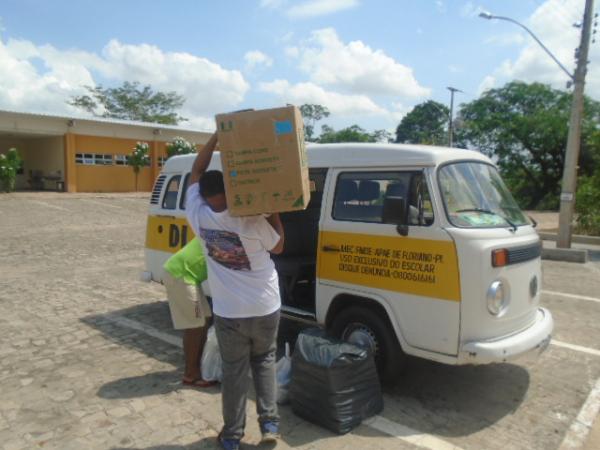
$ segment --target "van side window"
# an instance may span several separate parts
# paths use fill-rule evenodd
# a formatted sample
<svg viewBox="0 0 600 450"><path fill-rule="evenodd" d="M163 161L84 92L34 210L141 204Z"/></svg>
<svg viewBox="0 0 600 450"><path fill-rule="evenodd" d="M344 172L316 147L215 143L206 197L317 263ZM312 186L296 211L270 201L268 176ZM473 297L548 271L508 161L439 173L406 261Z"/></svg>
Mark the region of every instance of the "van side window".
<svg viewBox="0 0 600 450"><path fill-rule="evenodd" d="M175 175L170 178L168 182L163 199L162 204L162 209L176 209L177 205L177 198L181 177L180 175Z"/></svg>
<svg viewBox="0 0 600 450"><path fill-rule="evenodd" d="M333 218L337 220L376 223L383 223L383 204L386 196L400 197L404 198L409 206L408 225L427 226L433 224L433 211L430 197L422 171L406 171L404 172L348 172L340 174L337 181L334 199Z"/></svg>
<svg viewBox="0 0 600 450"><path fill-rule="evenodd" d="M185 207L186 195L189 182L190 172L185 175L184 181L182 187L182 192L180 202L180 206L179 204L180 209L185 210Z"/></svg>

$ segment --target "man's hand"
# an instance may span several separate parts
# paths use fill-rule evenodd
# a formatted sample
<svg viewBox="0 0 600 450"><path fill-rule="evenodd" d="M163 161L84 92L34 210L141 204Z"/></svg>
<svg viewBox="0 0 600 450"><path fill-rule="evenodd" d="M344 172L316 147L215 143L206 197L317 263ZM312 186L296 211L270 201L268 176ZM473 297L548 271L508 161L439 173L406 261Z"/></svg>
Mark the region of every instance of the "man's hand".
<svg viewBox="0 0 600 450"><path fill-rule="evenodd" d="M199 151L195 160L191 171L189 185L191 185L199 181L199 180L209 166L211 159L217 143L217 133L215 132L209 139L202 149Z"/></svg>
<svg viewBox="0 0 600 450"><path fill-rule="evenodd" d="M269 251L274 254L279 254L283 252L284 246L284 229L280 217L278 213L274 213L266 219L268 223L272 226L280 237L279 242L271 249Z"/></svg>

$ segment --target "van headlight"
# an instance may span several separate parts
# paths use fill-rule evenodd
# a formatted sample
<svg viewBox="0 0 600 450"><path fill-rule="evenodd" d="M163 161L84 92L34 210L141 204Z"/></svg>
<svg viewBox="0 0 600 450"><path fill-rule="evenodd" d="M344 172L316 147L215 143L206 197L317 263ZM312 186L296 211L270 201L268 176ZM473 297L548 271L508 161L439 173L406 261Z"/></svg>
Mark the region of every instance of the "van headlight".
<svg viewBox="0 0 600 450"><path fill-rule="evenodd" d="M494 281L488 289L487 294L487 306L488 310L492 315L496 316L500 316L505 312L508 305L507 298L508 298L507 291L504 285L501 281Z"/></svg>

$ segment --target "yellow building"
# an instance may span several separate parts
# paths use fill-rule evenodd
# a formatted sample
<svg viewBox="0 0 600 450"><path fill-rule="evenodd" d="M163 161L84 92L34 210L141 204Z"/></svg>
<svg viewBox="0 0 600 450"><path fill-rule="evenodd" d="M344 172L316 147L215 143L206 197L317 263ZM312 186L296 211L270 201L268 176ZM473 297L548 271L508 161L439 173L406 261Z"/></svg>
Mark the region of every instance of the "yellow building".
<svg viewBox="0 0 600 450"><path fill-rule="evenodd" d="M166 157L166 144L178 136L201 146L209 139L210 133L190 130L175 126L109 119L95 119L14 112L0 110L0 153L5 153L11 148L16 148L23 159L23 166L17 177L17 190L63 190L69 192L124 192L136 190L136 182L133 168L127 165L127 155L131 154L137 142L147 142L150 149L151 166L141 169L137 181L137 191L150 191Z"/></svg>

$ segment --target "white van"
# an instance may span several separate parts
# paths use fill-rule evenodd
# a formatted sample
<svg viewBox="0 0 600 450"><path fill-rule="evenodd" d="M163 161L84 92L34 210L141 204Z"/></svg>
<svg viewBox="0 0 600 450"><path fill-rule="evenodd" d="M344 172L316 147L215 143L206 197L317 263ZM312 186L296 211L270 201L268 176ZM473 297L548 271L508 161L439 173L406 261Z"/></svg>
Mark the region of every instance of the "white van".
<svg viewBox="0 0 600 450"><path fill-rule="evenodd" d="M406 354L450 364L476 364L506 361L528 353L543 351L549 343L554 324L550 311L539 306L541 275L541 242L530 221L524 216L504 184L490 159L475 151L415 145L346 143L308 146L311 199L306 210L280 214L285 230L285 249L281 255L272 256L279 274L284 316L324 327L344 339L367 346L374 352L380 376L385 379L393 378L404 362ZM185 218L184 197L195 154L169 158L156 182L152 194L147 227L145 279L162 282L162 265L169 256L193 237ZM216 154L210 168L220 168L220 157Z"/></svg>

